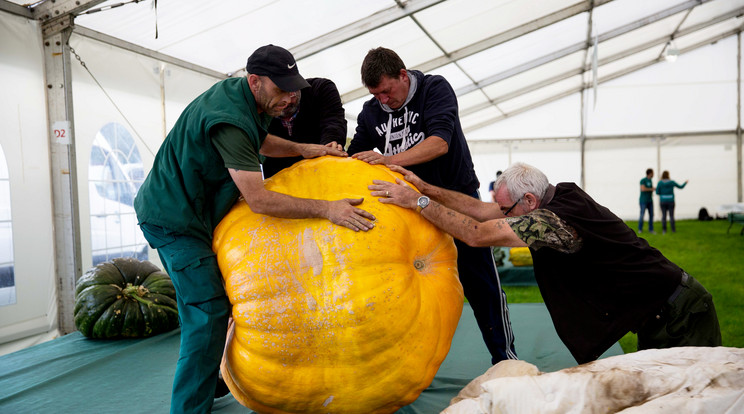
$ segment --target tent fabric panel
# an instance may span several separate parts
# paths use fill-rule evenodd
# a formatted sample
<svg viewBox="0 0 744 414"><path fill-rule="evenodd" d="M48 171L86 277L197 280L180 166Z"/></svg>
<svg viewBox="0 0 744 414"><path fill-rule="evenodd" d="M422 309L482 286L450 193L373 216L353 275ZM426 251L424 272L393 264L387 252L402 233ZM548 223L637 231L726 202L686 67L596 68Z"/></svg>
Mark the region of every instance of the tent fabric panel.
<svg viewBox="0 0 744 414"><path fill-rule="evenodd" d="M716 17L735 10L744 7L744 0L730 0L726 1L711 1L700 5L694 8L679 29L684 30L686 29L713 19ZM740 23L741 25L741 19L739 19Z"/></svg>
<svg viewBox="0 0 744 414"><path fill-rule="evenodd" d="M662 133L700 131L733 130L736 126L736 39L731 38L680 56L675 63L663 62L611 81L600 84L596 108L588 113L587 135Z"/></svg>
<svg viewBox="0 0 744 414"><path fill-rule="evenodd" d="M744 19L740 18L732 18L727 20L692 33L675 38L674 41L676 44L677 48L683 49L697 44L698 43L714 38L725 33L741 29L744 24Z"/></svg>
<svg viewBox="0 0 744 414"><path fill-rule="evenodd" d="M466 136L470 143L479 140L521 138L539 138L578 137L581 132L581 121L580 117L581 109L580 94L576 93L568 97L563 98L521 114L510 116L500 121L478 129L466 131Z"/></svg>
<svg viewBox="0 0 744 414"><path fill-rule="evenodd" d="M298 66L304 77L329 77L335 82L341 94L362 87L360 72L362 61L370 49L382 46L395 50L409 69L442 53L411 19L405 18L399 20L379 29L370 32L304 59L298 60Z"/></svg>
<svg viewBox="0 0 744 414"><path fill-rule="evenodd" d="M619 59L607 64L599 66L598 71L598 79L603 79L614 74L619 73L629 68L646 63L650 63L659 59L665 47L663 44L645 50L641 52Z"/></svg>
<svg viewBox="0 0 744 414"><path fill-rule="evenodd" d="M481 0L451 0L439 4L416 14L416 18L424 25L438 43L448 52L457 50L476 42L505 31L533 21L537 16L544 16L578 3L576 0L550 0L535 2L526 7L523 3L510 0L501 0L485 2Z"/></svg>
<svg viewBox="0 0 744 414"><path fill-rule="evenodd" d="M456 92L459 88L472 84L472 80L468 77L466 73L462 71L458 65L454 63L446 65L428 72L426 74L439 75L444 77Z"/></svg>
<svg viewBox="0 0 744 414"><path fill-rule="evenodd" d="M681 0L656 0L652 1L642 0L616 0L599 6L594 9L592 22L596 25L598 33L606 33L618 28L668 9L684 2Z"/></svg>
<svg viewBox="0 0 744 414"><path fill-rule="evenodd" d="M583 76L573 76L568 78L531 92L523 94L515 98L500 103L499 107L508 114L509 113L515 111L557 95L575 90L583 85Z"/></svg>
<svg viewBox="0 0 744 414"><path fill-rule="evenodd" d="M484 94L485 90L480 89L457 97L460 111L461 115L465 111L469 109L477 106L481 106L488 103L488 97L485 93Z"/></svg>
<svg viewBox="0 0 744 414"><path fill-rule="evenodd" d="M579 73L583 70L583 62L586 51L579 51L574 53L527 71L520 73L484 87L483 90L488 94L489 98L501 101L500 97L529 85L533 85L549 79L554 76L572 72Z"/></svg>
<svg viewBox="0 0 744 414"><path fill-rule="evenodd" d="M501 116L503 114L498 108L493 106L490 106L485 108L467 115L460 117L461 123L464 130L467 130L469 126L477 124L486 120Z"/></svg>
<svg viewBox="0 0 744 414"><path fill-rule="evenodd" d="M676 27L681 23L683 16L681 12L677 14L655 22L638 29L599 43L598 49L599 59L603 59L644 44L652 40L668 37L674 32Z"/></svg>
<svg viewBox="0 0 744 414"><path fill-rule="evenodd" d="M57 333L57 285L54 243L54 215L52 195L52 179L59 176L50 170L50 146L63 144L50 143L50 129L54 122L65 120L53 119L47 124L46 84L44 66L44 50L39 23L25 18L0 12L0 89L3 97L0 101L0 121L4 127L0 131L0 143L8 169L12 226L13 259L16 303L0 307L0 344L6 343L41 333Z"/></svg>
<svg viewBox="0 0 744 414"><path fill-rule="evenodd" d="M523 64L561 49L586 41L586 24L588 13L582 13L536 31L527 34L515 39L493 47L459 61L461 68L477 81L482 80L496 73L501 73Z"/></svg>
<svg viewBox="0 0 744 414"><path fill-rule="evenodd" d="M177 2L160 2L157 11L158 39L155 39L155 14L150 2L129 5L78 17L76 23L97 31L213 69L226 74L245 65L245 59L259 46L270 43L290 47L363 18L383 9L395 5L394 1L386 0L325 1L312 3L312 7L302 0L252 1L231 0L220 2L219 7L213 3L191 0L181 0ZM122 2L110 1L103 3L100 7ZM287 13L288 10L301 11L301 13ZM142 22L152 22L144 26Z"/></svg>

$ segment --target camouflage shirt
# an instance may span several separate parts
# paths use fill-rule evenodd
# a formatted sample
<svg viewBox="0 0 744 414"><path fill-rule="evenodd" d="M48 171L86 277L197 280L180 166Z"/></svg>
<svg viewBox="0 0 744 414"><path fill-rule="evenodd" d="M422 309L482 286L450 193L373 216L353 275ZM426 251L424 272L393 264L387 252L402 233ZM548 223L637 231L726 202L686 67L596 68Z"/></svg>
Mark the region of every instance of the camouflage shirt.
<svg viewBox="0 0 744 414"><path fill-rule="evenodd" d="M582 247L583 241L574 228L569 225L551 211L544 209L537 209L525 215L514 217L509 217L505 219L517 236L528 245L531 249L537 250L543 247L551 248L563 253L577 253Z"/></svg>

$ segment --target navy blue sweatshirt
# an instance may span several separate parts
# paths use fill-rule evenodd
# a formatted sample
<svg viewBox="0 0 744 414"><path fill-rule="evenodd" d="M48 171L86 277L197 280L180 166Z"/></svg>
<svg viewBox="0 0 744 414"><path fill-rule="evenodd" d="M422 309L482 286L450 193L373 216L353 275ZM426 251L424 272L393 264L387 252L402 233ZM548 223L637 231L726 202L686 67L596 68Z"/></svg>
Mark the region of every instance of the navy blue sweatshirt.
<svg viewBox="0 0 744 414"><path fill-rule="evenodd" d="M408 70L413 94L401 108L394 110L382 106L374 97L366 102L357 120L358 124L355 135L347 151L351 155L376 148L384 155L389 156L405 151L420 143L429 136L439 136L447 142L449 149L446 154L421 164L406 167L428 183L452 190L472 195L479 187L472 160L458 116L458 103L454 91L446 79L438 75L425 75L420 71Z"/></svg>

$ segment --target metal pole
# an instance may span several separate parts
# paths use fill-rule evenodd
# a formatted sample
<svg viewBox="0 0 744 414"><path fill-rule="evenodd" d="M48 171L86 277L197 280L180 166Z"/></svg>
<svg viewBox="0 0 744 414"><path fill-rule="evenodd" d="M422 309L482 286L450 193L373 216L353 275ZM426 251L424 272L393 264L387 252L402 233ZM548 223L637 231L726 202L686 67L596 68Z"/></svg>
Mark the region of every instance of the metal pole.
<svg viewBox="0 0 744 414"><path fill-rule="evenodd" d="M741 54L741 31L737 35L737 117L736 140L737 162L737 202L740 203L743 201L742 164L742 138L741 115L741 63L742 59Z"/></svg>
<svg viewBox="0 0 744 414"><path fill-rule="evenodd" d="M67 42L72 32L72 16L66 16L52 24L44 25L44 47L45 77L47 88L48 121L50 126L49 137L51 176L53 199L54 223L55 265L58 289L58 322L60 331L65 334L75 331L73 311L75 285L78 277L82 274L79 213L73 108L72 101L70 48Z"/></svg>
<svg viewBox="0 0 744 414"><path fill-rule="evenodd" d="M163 142L165 139L167 134L166 115L166 106L165 99L166 101L165 90L165 64L162 62L159 66L160 93L161 95L161 114L162 134Z"/></svg>
<svg viewBox="0 0 744 414"><path fill-rule="evenodd" d="M580 94L581 104L581 120L580 143L580 187L586 191L585 182L585 145L586 141L585 120L586 115L585 114L585 90L587 89L582 89Z"/></svg>

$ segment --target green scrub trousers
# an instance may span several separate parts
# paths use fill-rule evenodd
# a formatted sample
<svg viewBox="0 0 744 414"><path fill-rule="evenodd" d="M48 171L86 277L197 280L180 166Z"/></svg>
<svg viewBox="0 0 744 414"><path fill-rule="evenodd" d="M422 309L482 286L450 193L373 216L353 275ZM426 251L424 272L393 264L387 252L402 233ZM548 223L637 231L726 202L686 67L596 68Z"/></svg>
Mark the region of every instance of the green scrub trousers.
<svg viewBox="0 0 744 414"><path fill-rule="evenodd" d="M222 279L211 244L198 238L173 233L161 227L142 222L140 226L151 247L157 249L160 258L176 289L181 331L179 356L172 391L170 412L174 414L195 413L209 413L213 403L219 368L225 345L230 308L230 304L223 287Z"/></svg>
<svg viewBox="0 0 744 414"><path fill-rule="evenodd" d="M638 350L690 346L714 347L722 345L722 341L719 323L711 294L698 281L684 272L682 281L677 289L660 311L638 330Z"/></svg>

